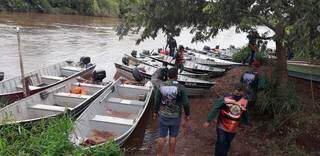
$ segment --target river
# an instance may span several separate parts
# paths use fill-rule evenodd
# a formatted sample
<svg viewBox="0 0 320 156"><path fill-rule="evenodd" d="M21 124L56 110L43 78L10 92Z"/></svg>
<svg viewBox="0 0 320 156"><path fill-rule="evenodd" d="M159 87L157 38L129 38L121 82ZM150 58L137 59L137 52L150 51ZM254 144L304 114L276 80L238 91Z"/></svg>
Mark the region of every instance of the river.
<svg viewBox="0 0 320 156"><path fill-rule="evenodd" d="M97 64L97 69L103 69L107 71L107 79L112 80L116 70L114 66L114 62L121 62L122 54L129 53L134 49L140 51L144 49L155 50L159 47L165 47L165 35L161 34L155 40L149 39L137 46L134 41L139 38L139 34L130 34L120 41L113 28L118 24L118 19L100 17L96 17L72 15L54 15L30 13L0 13L0 71L5 72L6 79L19 75L20 71L18 59L17 44L17 38L15 29L18 25L21 29L21 47L25 69L27 72L59 62L68 59L78 59L82 56L90 56L93 62ZM192 35L190 35L188 30L184 30L180 36L176 38L177 43L193 48L202 49L205 44L214 47L219 44L221 48L226 48L232 45L238 47L242 47L248 42L245 33L236 33L234 28L220 32L216 38L204 43L190 43L192 39ZM148 125L142 149L152 145L147 140L153 140L157 131ZM141 126L142 131L135 132L138 138L130 139L142 143L140 137L144 135L143 131L147 121ZM259 31L260 33L268 30L262 27ZM268 46L274 48L274 42ZM127 145L130 147L135 145Z"/></svg>
<svg viewBox="0 0 320 156"><path fill-rule="evenodd" d="M118 23L118 19L99 17L69 15L54 15L30 13L0 13L0 71L5 72L5 78L11 78L18 75L20 71L18 60L17 41L15 27L21 27L21 38L22 52L25 70L30 71L68 59L77 59L83 56L90 56L93 62L97 64L97 68L106 70L108 74L107 79L111 80L115 71L114 62L120 62L123 54L128 53L133 49L138 50L148 49L150 50L165 46L165 38L162 33L155 40L149 39L137 46L134 41L139 37L138 34L130 34L120 41L114 30L114 26ZM246 34L242 33L235 33L234 28L221 32L216 38L204 43L190 44L192 37L186 29L180 36L176 38L178 44L182 44L194 48L202 49L204 45L208 45L212 47L219 44L221 48L226 48L233 44L237 47L243 46L247 43Z"/></svg>

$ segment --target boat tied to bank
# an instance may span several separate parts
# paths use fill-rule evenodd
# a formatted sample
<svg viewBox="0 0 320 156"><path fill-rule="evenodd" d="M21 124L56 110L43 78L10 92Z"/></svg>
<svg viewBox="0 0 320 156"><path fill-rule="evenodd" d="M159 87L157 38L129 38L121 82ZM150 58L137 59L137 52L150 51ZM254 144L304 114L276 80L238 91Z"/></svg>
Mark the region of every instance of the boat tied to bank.
<svg viewBox="0 0 320 156"><path fill-rule="evenodd" d="M64 82L75 77L80 76L84 78L90 78L93 71L96 65L91 63L90 57L82 57L79 62L69 60L60 62L38 70L25 74L24 78L27 84L27 88L28 94L24 96L22 80L21 76L19 76L9 79L0 82L0 100L8 104L34 94L41 91L56 85Z"/></svg>
<svg viewBox="0 0 320 156"><path fill-rule="evenodd" d="M41 120L50 118L58 116L62 114L67 113L72 116L77 116L88 107L93 100L100 96L103 91L110 86L110 82L91 83L80 77L73 77L73 78L51 87L40 92L15 102L1 109L0 110L0 125L35 122Z"/></svg>
<svg viewBox="0 0 320 156"><path fill-rule="evenodd" d="M143 86L124 84L121 82L121 78L116 81L106 90L83 112L75 122L73 130L69 136L69 140L76 146L84 148L89 148L93 147L100 146L110 141L113 141L118 144L121 145L127 140L137 126L143 115L145 113L150 101L153 90L153 86L150 82Z"/></svg>
<svg viewBox="0 0 320 156"><path fill-rule="evenodd" d="M184 66L183 70L193 73L202 74L208 74L210 78L217 77L224 75L226 70L221 68L207 66L196 63L186 60L185 61L183 65ZM151 58L158 61L163 62L165 62L171 65L175 65L175 60L173 57L166 55L158 54L160 55L150 56L150 58Z"/></svg>

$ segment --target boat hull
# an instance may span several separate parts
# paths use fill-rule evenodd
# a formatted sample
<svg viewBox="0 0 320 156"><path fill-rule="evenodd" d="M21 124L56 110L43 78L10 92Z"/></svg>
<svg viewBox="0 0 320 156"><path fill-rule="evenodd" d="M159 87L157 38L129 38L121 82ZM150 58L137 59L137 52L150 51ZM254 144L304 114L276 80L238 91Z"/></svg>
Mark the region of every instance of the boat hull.
<svg viewBox="0 0 320 156"><path fill-rule="evenodd" d="M208 76L212 78L217 77L223 76L225 72L225 70L220 68L215 68L219 70L216 71L204 69L200 69L203 68L209 68L207 67L211 68L208 66L197 64L195 64L189 61L187 61L184 63L184 68L182 69L188 72L199 74L204 74L204 73L208 75ZM167 60L156 57L151 56L150 58L160 62L165 62L173 66L174 66L174 65L173 61L167 61ZM192 68L188 67L192 64L198 67L200 66L200 68ZM166 57L170 57L168 56L163 56Z"/></svg>
<svg viewBox="0 0 320 156"><path fill-rule="evenodd" d="M38 93L11 104L1 109L1 117L0 126L5 125L17 124L30 125L37 122L41 120L45 120L50 119L61 116L66 114L71 117L77 117L98 97L111 85L111 83L107 83L101 88L95 92L87 99L82 102L73 109L67 109L67 107L64 108L66 108L64 112L57 113L45 115L41 117L34 117L26 119L19 119L8 122L2 119L4 119L3 114L9 114L12 109L8 109L8 107L16 107L22 106L20 108L16 108L16 109L23 110L25 110L29 108L31 103L31 105L35 105L44 101L46 100L35 100L40 98L41 99L42 93L51 93L55 91L60 89L66 86L66 84L70 84L76 82L75 78L71 79L70 79L65 82L44 90L40 93ZM49 94L44 98L47 99L51 99ZM31 112L26 113L25 111L22 111L21 114L27 114ZM24 105L26 105L26 107L22 107ZM40 110L43 111L45 110Z"/></svg>
<svg viewBox="0 0 320 156"><path fill-rule="evenodd" d="M189 82L179 81L179 83L185 86L188 96L203 96L210 92L210 88L215 84L209 83L211 84L201 83L197 83ZM124 77L130 80L135 80L135 79L132 73L133 70L130 68L126 66L118 64L115 64L117 71L120 74ZM143 76L145 78L144 82L151 80L151 75L141 72L140 72Z"/></svg>
<svg viewBox="0 0 320 156"><path fill-rule="evenodd" d="M179 75L183 75L189 77L203 80L207 80L211 78L210 77L208 74L204 73L199 73L201 74L188 72L186 71L182 71L184 72L179 73ZM150 62L145 60L145 61L140 60L137 58L135 58L131 56L125 54L126 59L127 58L134 63L137 64L141 63L149 66L153 66L157 68L161 65L158 64L154 65L155 64L150 64ZM162 64L161 62L158 63ZM151 58L150 60L152 60Z"/></svg>
<svg viewBox="0 0 320 156"><path fill-rule="evenodd" d="M288 75L290 76L299 78L309 80L320 82L320 66L318 65L312 65L304 63L288 62L287 67L288 71Z"/></svg>
<svg viewBox="0 0 320 156"><path fill-rule="evenodd" d="M96 65L94 65L76 74L71 77L69 77L61 81L59 81L55 83L32 90L30 90L29 94L32 95L49 88L64 82L69 80L75 77L81 76L83 78L87 79L91 78L91 75L93 71L94 70ZM24 98L26 97L23 95L23 91L19 91L15 92L2 94L0 94L0 102L7 104L9 104Z"/></svg>
<svg viewBox="0 0 320 156"><path fill-rule="evenodd" d="M69 140L76 146L83 148L92 148L106 144L112 140L116 143L120 145L124 144L125 142L130 136L134 131L146 113L152 98L153 91L153 87L149 85L149 83L145 86L139 86L122 84L120 79L118 79L95 100L78 118L75 123L74 128L72 132L69 136ZM109 136L105 135L101 136L97 134L92 134L93 131L108 132ZM138 95L140 98L140 94L144 96L143 100L138 100ZM89 144L86 144L86 140L91 140ZM118 99L118 102L114 101L114 99ZM94 135L94 138L90 137Z"/></svg>

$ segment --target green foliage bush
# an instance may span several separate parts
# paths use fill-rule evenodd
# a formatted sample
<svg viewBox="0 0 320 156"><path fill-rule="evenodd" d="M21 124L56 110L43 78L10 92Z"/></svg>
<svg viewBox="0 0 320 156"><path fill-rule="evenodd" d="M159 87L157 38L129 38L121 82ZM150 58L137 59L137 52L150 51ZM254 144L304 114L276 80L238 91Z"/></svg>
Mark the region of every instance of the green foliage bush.
<svg viewBox="0 0 320 156"><path fill-rule="evenodd" d="M268 81L267 85L268 84L263 92L262 92L258 94L258 101L256 107L258 111L262 114L267 114L277 118L278 119L282 119L287 116L293 113L299 112L302 108L300 104L299 99L295 90L294 84L293 83L289 83L287 88L284 90L277 86L276 80L272 79Z"/></svg>
<svg viewBox="0 0 320 156"><path fill-rule="evenodd" d="M28 3L24 0L1 0L0 3L0 8L3 8L4 10L11 11L30 11L31 7L29 3Z"/></svg>
<svg viewBox="0 0 320 156"><path fill-rule="evenodd" d="M111 16L115 17L118 16L119 12L118 5L119 2L116 0L1 0L0 3L0 11L3 10L11 11L26 12L31 11L49 13L54 13L75 14L80 14L98 16Z"/></svg>
<svg viewBox="0 0 320 156"><path fill-rule="evenodd" d="M246 46L242 48L240 48L242 49L238 52L234 54L233 53L232 60L235 62L242 63L243 60L249 55L250 51L250 49Z"/></svg>
<svg viewBox="0 0 320 156"><path fill-rule="evenodd" d="M68 136L70 131L72 130L73 124L72 120L68 116L64 116L58 118L47 120L40 121L39 123L35 123L27 125L9 125L0 127L0 156L23 155L105 155L116 156L121 154L119 146L116 144L111 142L103 146L91 149L82 149L78 147L73 146L68 140Z"/></svg>
<svg viewBox="0 0 320 156"><path fill-rule="evenodd" d="M249 55L250 55L250 51L251 51L249 47L248 46L244 46L246 47L240 48L242 49L238 52L234 54L233 53L232 60L235 62L242 63L245 58ZM264 51L260 51L256 52L256 57L255 59L261 63L263 64L267 63L268 59L267 61L267 55L265 49ZM247 62L250 60L246 60Z"/></svg>

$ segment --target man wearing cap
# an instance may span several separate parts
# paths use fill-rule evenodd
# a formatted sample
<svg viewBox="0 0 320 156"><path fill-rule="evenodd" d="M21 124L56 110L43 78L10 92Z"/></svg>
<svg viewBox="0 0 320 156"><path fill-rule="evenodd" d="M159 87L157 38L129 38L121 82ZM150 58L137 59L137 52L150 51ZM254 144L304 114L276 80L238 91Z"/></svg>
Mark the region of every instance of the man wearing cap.
<svg viewBox="0 0 320 156"><path fill-rule="evenodd" d="M181 121L182 111L182 107L185 115L184 119L186 122L190 120L190 111L188 98L185 89L182 85L177 82L178 73L176 68L170 68L168 71L168 76L169 80L162 83L159 88L156 92L155 97L155 104L153 116L154 119L158 118L159 130L159 134L160 136L157 141L157 156L162 156L163 147L165 143L167 136L169 132L169 145L168 156L173 156L175 152L175 146L177 141L176 138L178 135Z"/></svg>

